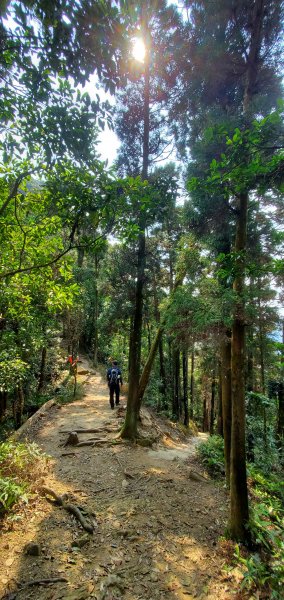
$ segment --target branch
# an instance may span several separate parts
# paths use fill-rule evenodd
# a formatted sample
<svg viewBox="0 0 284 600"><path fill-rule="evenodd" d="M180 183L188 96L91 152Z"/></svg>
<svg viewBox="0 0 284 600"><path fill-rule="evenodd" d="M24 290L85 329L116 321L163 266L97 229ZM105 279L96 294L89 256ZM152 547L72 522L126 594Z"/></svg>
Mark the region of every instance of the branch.
<svg viewBox="0 0 284 600"><path fill-rule="evenodd" d="M24 252L26 241L27 234L22 225L18 217L17 210L17 199L15 196L14 203L14 207L15 217L19 227L23 235L23 242L22 247L20 253L19 263L19 267L17 268L21 268L22 266L22 260Z"/></svg>
<svg viewBox="0 0 284 600"><path fill-rule="evenodd" d="M72 246L70 243L69 247L62 252L56 257L48 262L39 264L24 268L20 268L7 272L3 274L0 274L0 279L2 279L6 277L10 277L20 273L33 271L38 269L45 268L57 262L61 258L73 249L77 249L77 246Z"/></svg>
<svg viewBox="0 0 284 600"><path fill-rule="evenodd" d="M23 173L19 175L13 185L9 195L5 202L3 204L0 209L0 217L2 216L10 202L13 198L15 198L18 192L18 189L23 180L24 179L39 169L34 169L32 170L23 172Z"/></svg>

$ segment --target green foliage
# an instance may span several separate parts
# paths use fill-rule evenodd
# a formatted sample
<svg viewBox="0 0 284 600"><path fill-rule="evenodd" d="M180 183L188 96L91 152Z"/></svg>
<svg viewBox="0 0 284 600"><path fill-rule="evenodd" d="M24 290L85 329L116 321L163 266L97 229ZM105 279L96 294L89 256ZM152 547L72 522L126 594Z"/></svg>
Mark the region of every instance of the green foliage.
<svg viewBox="0 0 284 600"><path fill-rule="evenodd" d="M284 484L274 475L266 476L254 466L249 465L249 481L253 500L251 508L249 526L253 541L259 549L257 553L243 557L237 545L235 555L239 563L245 567L242 588L252 591L260 588L266 591L268 597L278 600L282 597L282 588L284 573L284 554L283 521L284 512L283 508L284 494Z"/></svg>
<svg viewBox="0 0 284 600"><path fill-rule="evenodd" d="M29 367L30 366L19 357L15 356L11 356L8 351L2 351L0 354L0 391L13 391L19 384L23 382L27 374Z"/></svg>
<svg viewBox="0 0 284 600"><path fill-rule="evenodd" d="M219 477L224 474L224 442L222 437L218 435L213 435L209 437L208 436L208 440L199 444L197 448L198 453L201 458L204 465L214 476Z"/></svg>
<svg viewBox="0 0 284 600"><path fill-rule="evenodd" d="M279 454L276 442L276 438L277 404L276 400L259 393L253 392L247 392L246 397L246 408L247 412L246 423L247 436L252 433L254 442L254 462L257 468L267 475L273 470L278 470Z"/></svg>
<svg viewBox="0 0 284 600"><path fill-rule="evenodd" d="M11 440L0 444L0 512L4 512L11 509L14 504L20 501L27 502L30 494L38 479L45 467L47 458L36 444L28 444L18 443Z"/></svg>
<svg viewBox="0 0 284 600"><path fill-rule="evenodd" d="M10 509L13 505L21 500L23 501L27 501L26 488L28 487L24 484L21 485L8 478L2 478L0 474L0 514Z"/></svg>
<svg viewBox="0 0 284 600"><path fill-rule="evenodd" d="M83 384L77 382L75 396L74 393L74 379L72 376L68 376L67 380L60 388L56 396L56 402L60 404L67 404L82 398L84 393L84 389Z"/></svg>

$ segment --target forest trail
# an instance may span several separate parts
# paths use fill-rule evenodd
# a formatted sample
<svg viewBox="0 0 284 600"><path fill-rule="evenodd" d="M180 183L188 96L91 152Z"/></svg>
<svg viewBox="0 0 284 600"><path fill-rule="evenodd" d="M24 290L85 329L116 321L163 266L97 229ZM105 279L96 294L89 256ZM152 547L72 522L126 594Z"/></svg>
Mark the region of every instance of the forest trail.
<svg viewBox="0 0 284 600"><path fill-rule="evenodd" d="M25 508L20 520L14 522L12 529L7 528L1 537L0 550L2 566L0 580L2 598L45 600L114 600L120 598L127 600L186 600L207 598L211 600L237 598L233 593L238 584L236 569L228 573L224 568L226 561L224 546L217 539L223 534L227 516L227 498L221 486L209 480L196 481L190 477L191 470L200 471L195 454L195 447L200 438L186 438L170 423L154 416L144 408L143 415L143 431L153 436L153 427L160 437L154 449L122 443L113 446L114 433L79 434L80 441L94 437L109 438L109 443L102 446L64 447L68 431L89 428L119 429L123 419L124 406L111 410L108 401L108 389L100 374L95 373L84 360L79 369L79 380L85 380L85 393L82 399L60 407L55 405L32 425L27 437L38 443L43 450L52 457L43 484L60 494L68 493L69 501L87 510L94 528L93 535L86 533L76 519L65 510L48 502L44 497L37 498ZM58 577L67 580L43 586L35 585L17 590L17 583ZM31 556L24 553L27 542L35 542L40 548L40 556Z"/></svg>

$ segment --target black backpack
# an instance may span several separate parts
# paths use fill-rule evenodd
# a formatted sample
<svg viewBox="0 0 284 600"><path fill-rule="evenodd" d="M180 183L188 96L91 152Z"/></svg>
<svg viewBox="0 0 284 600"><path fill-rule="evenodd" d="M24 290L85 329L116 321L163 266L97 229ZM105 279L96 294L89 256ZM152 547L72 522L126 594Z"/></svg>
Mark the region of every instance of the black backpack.
<svg viewBox="0 0 284 600"><path fill-rule="evenodd" d="M113 368L111 369L110 378L110 384L116 385L119 381L119 376L120 378L119 372L117 368Z"/></svg>

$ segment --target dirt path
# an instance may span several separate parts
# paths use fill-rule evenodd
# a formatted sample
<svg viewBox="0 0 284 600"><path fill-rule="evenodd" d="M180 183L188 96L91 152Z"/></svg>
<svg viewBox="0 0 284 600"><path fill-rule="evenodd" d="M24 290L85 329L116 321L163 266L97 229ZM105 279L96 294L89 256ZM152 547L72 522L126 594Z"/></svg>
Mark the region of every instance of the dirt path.
<svg viewBox="0 0 284 600"><path fill-rule="evenodd" d="M68 433L61 432L80 428L119 427L123 418L123 408L111 411L108 401L107 387L99 374L91 372L83 377L86 381L84 399L59 408L55 405L34 425L28 436L38 443L52 458L44 483L60 494L68 493L70 500L88 511L94 526L94 535L86 534L75 518L64 510L49 503L43 498L26 508L24 519L14 523L12 531L5 531L1 537L0 550L3 566L0 579L2 597L42 600L84 600L90 598L101 600L148 600L229 599L233 597L234 577L222 571L225 561L218 539L223 532L227 516L225 493L215 482L191 480L190 471L196 469L195 448L198 439L186 441L170 425L166 428L161 420L155 421L155 428L165 432L155 450L129 444L112 445L113 434L80 434L80 441L92 437L109 437L110 444L100 447L62 447ZM36 585L22 589L15 594L4 595L16 589L14 583L62 576L66 581L44 586ZM28 556L23 552L27 542L36 542L40 548L40 556ZM144 412L144 429L153 432L153 422L150 413ZM79 369L89 368L85 362Z"/></svg>

